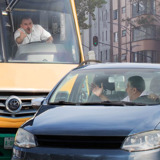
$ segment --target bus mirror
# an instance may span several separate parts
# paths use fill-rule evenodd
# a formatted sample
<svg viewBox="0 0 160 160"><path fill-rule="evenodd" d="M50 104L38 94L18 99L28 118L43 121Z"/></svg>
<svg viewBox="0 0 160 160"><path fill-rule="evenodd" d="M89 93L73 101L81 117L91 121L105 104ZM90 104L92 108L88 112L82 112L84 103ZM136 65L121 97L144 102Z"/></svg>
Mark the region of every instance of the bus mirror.
<svg viewBox="0 0 160 160"><path fill-rule="evenodd" d="M38 98L32 99L31 104L33 108L37 110L41 105L43 101L45 98L41 97L43 98Z"/></svg>
<svg viewBox="0 0 160 160"><path fill-rule="evenodd" d="M92 50L88 52L88 59L91 60L96 60L95 54L96 53Z"/></svg>

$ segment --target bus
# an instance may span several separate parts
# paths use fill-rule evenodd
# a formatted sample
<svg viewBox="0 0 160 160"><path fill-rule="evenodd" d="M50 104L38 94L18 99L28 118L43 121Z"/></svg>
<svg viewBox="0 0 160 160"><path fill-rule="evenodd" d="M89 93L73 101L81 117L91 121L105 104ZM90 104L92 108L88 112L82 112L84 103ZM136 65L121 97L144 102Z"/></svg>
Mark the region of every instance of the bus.
<svg viewBox="0 0 160 160"><path fill-rule="evenodd" d="M35 114L36 109L31 106L32 99L46 96L56 83L68 72L79 65L84 59L79 28L74 0L0 0L0 76L0 148L0 160L7 160L11 158L13 142L16 131L21 125ZM28 16L32 19L33 23L41 26L53 36L53 43L48 43L41 41L32 42L18 46L15 40L14 35L17 29L20 28L21 20L23 16Z"/></svg>

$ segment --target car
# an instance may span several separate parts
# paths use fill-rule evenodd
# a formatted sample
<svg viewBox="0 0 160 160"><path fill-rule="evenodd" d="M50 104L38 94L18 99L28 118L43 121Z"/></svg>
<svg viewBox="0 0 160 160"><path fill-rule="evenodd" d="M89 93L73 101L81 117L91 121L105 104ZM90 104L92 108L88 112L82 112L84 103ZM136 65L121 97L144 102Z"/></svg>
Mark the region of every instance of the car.
<svg viewBox="0 0 160 160"><path fill-rule="evenodd" d="M66 160L150 160L160 160L160 102L159 98L160 92L160 85L159 81L160 71L160 64L118 63L97 63L99 64L82 65L69 72L52 90L45 99L42 98L33 100L32 105L35 107L40 107L33 118L24 123L17 131L14 143L12 160ZM133 84L132 82L136 77L136 81Z"/></svg>

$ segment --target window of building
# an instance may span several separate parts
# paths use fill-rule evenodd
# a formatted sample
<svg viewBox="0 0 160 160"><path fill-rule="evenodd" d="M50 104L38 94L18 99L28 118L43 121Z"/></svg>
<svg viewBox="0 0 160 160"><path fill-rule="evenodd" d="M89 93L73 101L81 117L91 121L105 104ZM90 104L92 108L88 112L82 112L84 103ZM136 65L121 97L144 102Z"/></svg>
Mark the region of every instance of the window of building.
<svg viewBox="0 0 160 160"><path fill-rule="evenodd" d="M126 61L127 59L127 54L122 54L121 57L121 61Z"/></svg>
<svg viewBox="0 0 160 160"><path fill-rule="evenodd" d="M135 41L147 39L155 39L156 37L156 26L150 25L148 26L141 26L133 29L133 41Z"/></svg>
<svg viewBox="0 0 160 160"><path fill-rule="evenodd" d="M126 7L122 7L122 14L126 13Z"/></svg>
<svg viewBox="0 0 160 160"><path fill-rule="evenodd" d="M122 30L122 37L126 36L126 29L124 30Z"/></svg>
<svg viewBox="0 0 160 160"><path fill-rule="evenodd" d="M132 4L132 17L134 17L144 14L155 14L155 0L144 0L146 1L142 0L139 0L139 1Z"/></svg>
<svg viewBox="0 0 160 160"><path fill-rule="evenodd" d="M113 13L114 18L113 16L114 21L115 20L118 19L118 10L114 10Z"/></svg>
<svg viewBox="0 0 160 160"><path fill-rule="evenodd" d="M114 42L118 42L118 32L114 32Z"/></svg>
<svg viewBox="0 0 160 160"><path fill-rule="evenodd" d="M106 21L107 19L108 13L106 9Z"/></svg>
<svg viewBox="0 0 160 160"><path fill-rule="evenodd" d="M138 62L136 63L140 62L143 63L141 62L150 63L156 63L157 62L156 58L156 54L158 54L154 51L141 51L133 53L133 59L134 57L133 62Z"/></svg>
<svg viewBox="0 0 160 160"><path fill-rule="evenodd" d="M134 58L133 62L138 62L138 55L137 57L138 53L139 52L133 53L135 55L133 56Z"/></svg>
<svg viewBox="0 0 160 160"><path fill-rule="evenodd" d="M118 55L113 55L113 60L114 62L118 62Z"/></svg>
<svg viewBox="0 0 160 160"><path fill-rule="evenodd" d="M102 61L103 57L102 59L103 55L103 52L101 50L101 63Z"/></svg>
<svg viewBox="0 0 160 160"><path fill-rule="evenodd" d="M104 43L104 32L102 32L102 40Z"/></svg>
<svg viewBox="0 0 160 160"><path fill-rule="evenodd" d="M108 58L108 53L106 49L106 61Z"/></svg>
<svg viewBox="0 0 160 160"><path fill-rule="evenodd" d="M108 34L107 36L107 30L106 33L106 40L107 42L107 38Z"/></svg>

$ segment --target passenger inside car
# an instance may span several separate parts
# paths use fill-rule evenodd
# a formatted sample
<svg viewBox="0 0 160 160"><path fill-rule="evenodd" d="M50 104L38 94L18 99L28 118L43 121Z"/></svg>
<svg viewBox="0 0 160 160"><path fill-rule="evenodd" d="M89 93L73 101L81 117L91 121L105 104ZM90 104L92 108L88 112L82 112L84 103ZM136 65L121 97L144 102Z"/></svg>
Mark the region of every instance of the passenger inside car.
<svg viewBox="0 0 160 160"><path fill-rule="evenodd" d="M160 99L160 88L158 87L160 80L160 75L153 77L152 81L151 79L150 88L150 92L151 92L148 97L151 99L155 100L155 101L159 99Z"/></svg>

